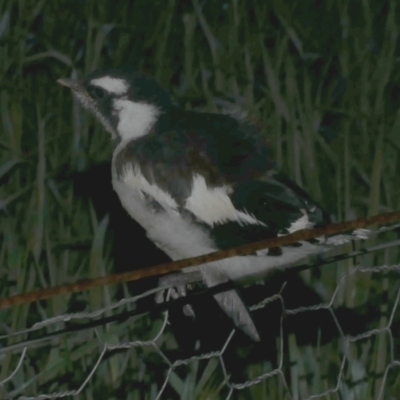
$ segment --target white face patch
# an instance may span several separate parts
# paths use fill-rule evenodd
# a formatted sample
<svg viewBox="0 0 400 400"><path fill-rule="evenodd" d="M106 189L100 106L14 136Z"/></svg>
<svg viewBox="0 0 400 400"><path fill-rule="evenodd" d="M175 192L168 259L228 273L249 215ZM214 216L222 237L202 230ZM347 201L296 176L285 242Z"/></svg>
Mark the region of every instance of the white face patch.
<svg viewBox="0 0 400 400"><path fill-rule="evenodd" d="M91 80L90 83L95 86L105 89L107 92L112 93L118 95L122 95L126 93L128 89L128 85L125 80L114 78L108 76L104 76L106 77L103 77Z"/></svg>
<svg viewBox="0 0 400 400"><path fill-rule="evenodd" d="M232 189L228 186L224 186L213 188L207 187L204 177L198 174L193 177L193 188L190 196L186 202L185 207L195 215L200 220L211 226L224 223L231 221L247 224L257 224L266 225L245 211L240 211L235 208L229 196L229 191Z"/></svg>
<svg viewBox="0 0 400 400"><path fill-rule="evenodd" d="M177 204L173 198L166 192L154 184L150 184L147 180L141 173L139 167L132 168L130 165L124 172L122 181L126 184L133 189L138 189L143 192L150 196L162 206L167 206L175 210L178 208Z"/></svg>
<svg viewBox="0 0 400 400"><path fill-rule="evenodd" d="M114 112L118 115L118 123L117 130L123 141L126 140L137 138L147 134L155 123L160 113L158 109L154 106L149 104L133 102L126 99L116 99L113 104L114 108Z"/></svg>

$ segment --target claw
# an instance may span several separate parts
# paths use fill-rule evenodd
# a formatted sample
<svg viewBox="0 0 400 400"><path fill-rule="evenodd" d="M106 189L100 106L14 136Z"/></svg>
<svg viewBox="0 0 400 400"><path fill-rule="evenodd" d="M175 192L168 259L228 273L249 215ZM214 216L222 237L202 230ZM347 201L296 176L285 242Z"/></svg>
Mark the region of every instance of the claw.
<svg viewBox="0 0 400 400"><path fill-rule="evenodd" d="M191 304L185 304L183 307L183 311L184 315L188 317L195 318L195 313Z"/></svg>
<svg viewBox="0 0 400 400"><path fill-rule="evenodd" d="M176 299L187 296L187 290L191 290L194 282L201 280L201 275L196 272L191 273L177 273L171 274L164 276L159 279L159 285L163 287L169 287L170 292L170 296L172 299ZM184 315L190 317L195 318L195 313L191 304L185 304L183 307L183 311ZM156 294L155 298L155 302L159 304L165 302L165 294L166 290L162 290Z"/></svg>

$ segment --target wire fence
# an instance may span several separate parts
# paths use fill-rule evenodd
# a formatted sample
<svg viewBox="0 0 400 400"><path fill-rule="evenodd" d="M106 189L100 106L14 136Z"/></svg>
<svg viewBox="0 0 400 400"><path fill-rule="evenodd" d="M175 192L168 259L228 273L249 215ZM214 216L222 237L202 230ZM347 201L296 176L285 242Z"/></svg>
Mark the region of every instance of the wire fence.
<svg viewBox="0 0 400 400"><path fill-rule="evenodd" d="M400 392L400 264L370 264L377 260L390 260L389 253L398 257L400 240L396 240L400 223L370 231L358 248L351 246L334 255L324 255L312 264L296 266L290 273L303 269L328 270L322 265L343 262L335 265L336 280L331 293L327 293L326 288L314 283L314 288L322 294L318 303L303 306L299 295L298 308L285 296L286 284L276 288L275 293L248 307L253 315L259 315L266 326L260 343L245 344L249 356L238 355L238 332L229 330L214 350L203 352L201 347L194 348L192 355L180 352L179 345L171 330L170 309L195 300L195 296L168 302L162 305L141 307L140 301L153 298L161 289L155 289L133 297L127 297L94 311L84 311L49 317L44 306L40 307L43 318L26 329L15 329L3 321L0 326L0 398L8 399L111 398L149 398L153 399L174 398L249 398L248 390L256 398L296 399L333 398L358 399L396 399ZM319 327L314 333L314 321L327 322L328 339L324 338ZM313 336L316 331L316 341L303 341L301 335ZM306 328L304 334L298 334L297 323ZM200 294L196 301L201 302L202 296L210 296L209 292ZM279 313L272 317L271 309L278 309ZM277 335L269 335L275 325ZM227 290L223 288L213 288L213 292ZM361 239L358 234L350 239Z"/></svg>

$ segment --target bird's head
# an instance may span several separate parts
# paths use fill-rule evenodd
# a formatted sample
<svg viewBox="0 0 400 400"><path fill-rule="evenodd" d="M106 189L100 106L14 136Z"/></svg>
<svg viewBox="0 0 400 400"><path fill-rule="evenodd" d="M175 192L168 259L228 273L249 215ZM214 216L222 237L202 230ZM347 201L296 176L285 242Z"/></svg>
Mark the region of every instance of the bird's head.
<svg viewBox="0 0 400 400"><path fill-rule="evenodd" d="M132 67L120 67L115 69L102 70L94 71L83 80L75 80L67 78L58 79L58 83L71 89L76 97L84 107L92 111L108 132L112 134L113 139L126 140L137 138L146 135L155 125L159 120L161 115L165 114L170 106L171 102L169 95L159 84Z"/></svg>

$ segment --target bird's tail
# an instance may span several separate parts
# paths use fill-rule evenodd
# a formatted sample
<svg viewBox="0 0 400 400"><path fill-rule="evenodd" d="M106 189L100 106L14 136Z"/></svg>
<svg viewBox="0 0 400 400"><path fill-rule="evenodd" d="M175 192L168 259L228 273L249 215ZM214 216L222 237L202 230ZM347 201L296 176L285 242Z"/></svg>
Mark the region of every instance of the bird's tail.
<svg viewBox="0 0 400 400"><path fill-rule="evenodd" d="M236 291L233 289L213 295L214 297L223 311L232 319L235 325L251 338L255 341L259 341L260 339L259 335L247 308ZM229 278L212 265L202 265L200 268L203 279L205 283L208 287L213 287L228 282Z"/></svg>
<svg viewBox="0 0 400 400"><path fill-rule="evenodd" d="M301 248L285 248L282 257L258 256L235 257L207 264L200 267L203 280L208 287L213 287L227 282L230 280L245 280L250 277L265 276L270 271L277 268L293 266L304 263L311 263L314 256L323 257L323 255L333 249L357 239L368 239L369 230L364 229L359 229L350 233L321 238L317 240L318 244L311 244L307 242L302 242ZM213 295L222 309L234 322L234 324L255 341L260 341L258 333L247 308L235 290L230 290Z"/></svg>

